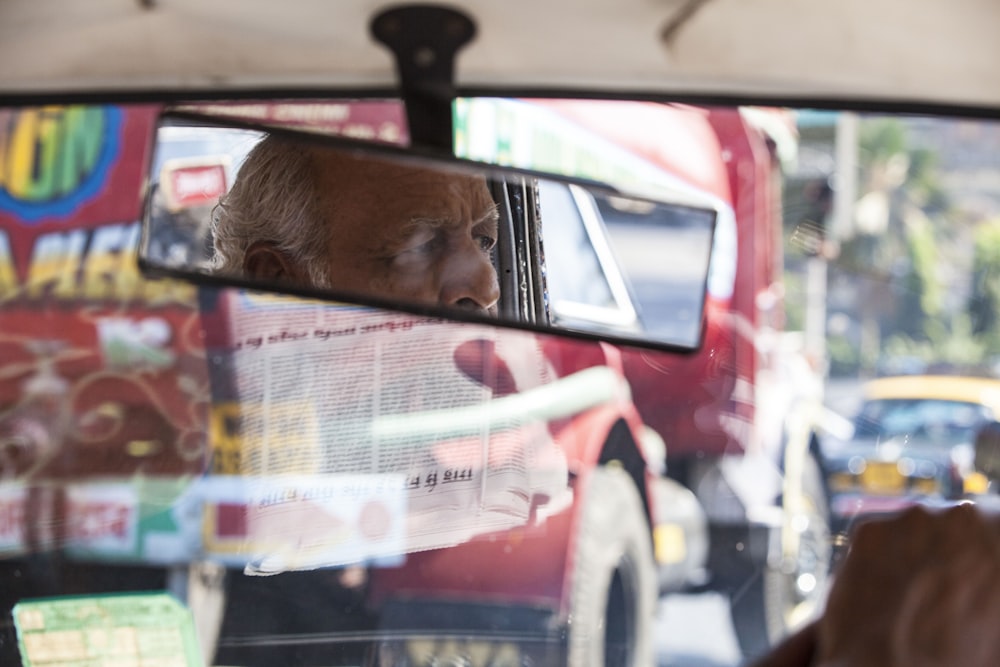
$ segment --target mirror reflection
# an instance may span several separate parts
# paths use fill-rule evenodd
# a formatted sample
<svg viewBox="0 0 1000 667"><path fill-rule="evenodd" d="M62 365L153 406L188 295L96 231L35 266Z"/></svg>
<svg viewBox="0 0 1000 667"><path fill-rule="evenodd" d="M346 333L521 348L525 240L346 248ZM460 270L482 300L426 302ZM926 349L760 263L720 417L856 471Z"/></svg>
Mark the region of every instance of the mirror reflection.
<svg viewBox="0 0 1000 667"><path fill-rule="evenodd" d="M240 274L262 281L286 282L445 306L494 313L499 296L497 277L490 258L498 232L498 211L484 177L378 160L267 136L255 145L243 163L231 190L221 198L213 213L214 248L213 268L225 274Z"/></svg>
<svg viewBox="0 0 1000 667"><path fill-rule="evenodd" d="M147 266L249 280L262 286L322 290L354 300L472 313L491 318L629 338L691 349L700 343L703 308L717 208L707 196L678 195L670 202L626 196L609 189L499 170L461 167L454 163L406 160L369 150L336 148L300 137L223 127L166 125L159 130L142 256ZM546 251L548 271L535 270L533 285L518 284L513 268L517 238L529 236ZM547 313L543 295L549 289Z"/></svg>

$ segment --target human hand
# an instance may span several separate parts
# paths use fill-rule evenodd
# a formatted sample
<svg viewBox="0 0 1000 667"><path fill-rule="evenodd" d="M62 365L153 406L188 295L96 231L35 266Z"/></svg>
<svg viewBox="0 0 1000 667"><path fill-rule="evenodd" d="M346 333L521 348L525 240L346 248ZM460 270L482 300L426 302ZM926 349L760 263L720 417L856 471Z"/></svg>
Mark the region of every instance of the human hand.
<svg viewBox="0 0 1000 667"><path fill-rule="evenodd" d="M936 513L917 507L891 520L863 523L853 536L850 549L830 591L826 611L816 627L816 665L823 667L926 667L948 665L971 667L991 667L1000 664L1000 635L995 630L1000 618L1000 532L996 518L985 516L968 504Z"/></svg>
<svg viewBox="0 0 1000 667"><path fill-rule="evenodd" d="M788 637L766 655L752 663L752 667L808 667L812 665L816 654L818 639L818 624L813 622Z"/></svg>

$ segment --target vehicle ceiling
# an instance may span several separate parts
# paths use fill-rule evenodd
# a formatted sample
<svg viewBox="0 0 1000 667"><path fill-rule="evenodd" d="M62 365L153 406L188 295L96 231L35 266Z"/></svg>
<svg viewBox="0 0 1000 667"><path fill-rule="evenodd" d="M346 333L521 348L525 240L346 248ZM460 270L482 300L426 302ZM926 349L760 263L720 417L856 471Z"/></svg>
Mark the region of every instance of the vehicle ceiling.
<svg viewBox="0 0 1000 667"><path fill-rule="evenodd" d="M463 7L478 25L477 39L460 54L456 79L462 91L491 90L602 91L606 93L690 93L886 101L1000 107L1000 3L995 0L603 0L506 0L461 0L450 4ZM370 17L390 3L374 0L66 0L3 0L0 4L0 96L68 91L103 92L163 90L214 91L273 88L385 88L395 84L394 66L389 52L369 37Z"/></svg>

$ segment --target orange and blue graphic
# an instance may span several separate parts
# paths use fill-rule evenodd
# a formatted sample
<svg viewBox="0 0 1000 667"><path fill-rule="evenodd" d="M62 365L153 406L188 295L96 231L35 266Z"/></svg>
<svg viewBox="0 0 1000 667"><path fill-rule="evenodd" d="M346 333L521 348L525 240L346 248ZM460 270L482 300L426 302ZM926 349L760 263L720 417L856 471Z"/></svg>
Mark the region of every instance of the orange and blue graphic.
<svg viewBox="0 0 1000 667"><path fill-rule="evenodd" d="M109 106L49 106L22 110L0 116L0 210L8 211L24 224L34 224L41 220L69 216L81 206L99 195L121 150L123 113L120 108Z"/></svg>

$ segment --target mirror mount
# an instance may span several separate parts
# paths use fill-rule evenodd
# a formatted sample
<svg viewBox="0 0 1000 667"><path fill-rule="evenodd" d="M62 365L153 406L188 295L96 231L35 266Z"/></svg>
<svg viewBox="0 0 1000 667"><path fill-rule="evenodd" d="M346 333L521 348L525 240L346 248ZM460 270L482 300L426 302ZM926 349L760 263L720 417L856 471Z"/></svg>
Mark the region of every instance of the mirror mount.
<svg viewBox="0 0 1000 667"><path fill-rule="evenodd" d="M391 50L394 54L412 145L443 152L449 156L453 154L453 130L452 103L456 95L454 81L454 66L457 53L475 37L476 24L465 14L448 7L416 4L394 7L379 13L373 19L370 27L373 38Z"/></svg>

